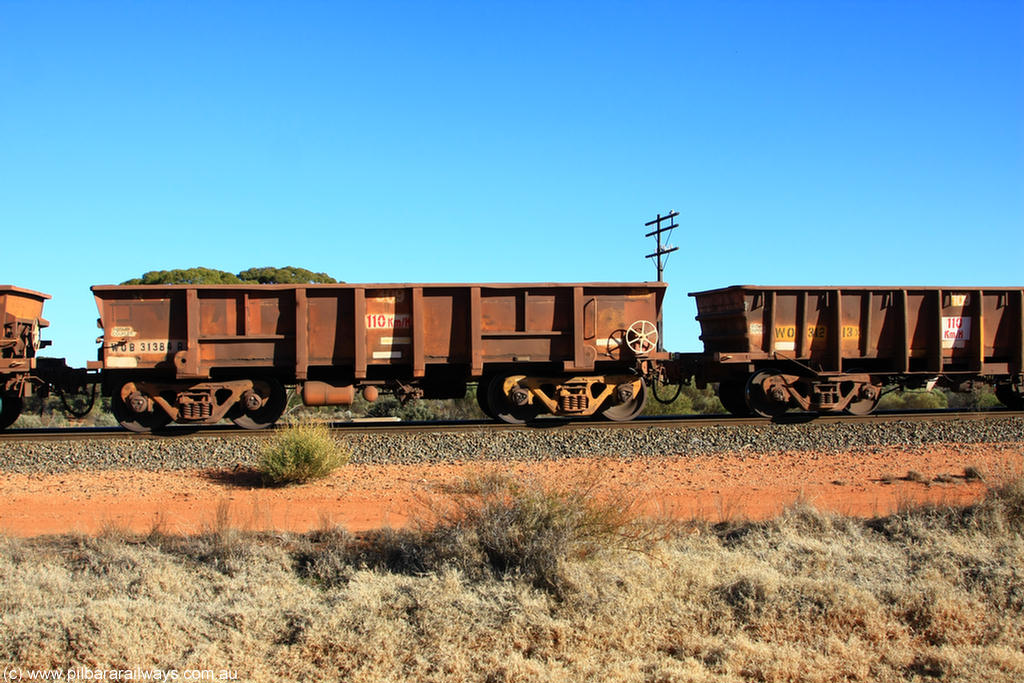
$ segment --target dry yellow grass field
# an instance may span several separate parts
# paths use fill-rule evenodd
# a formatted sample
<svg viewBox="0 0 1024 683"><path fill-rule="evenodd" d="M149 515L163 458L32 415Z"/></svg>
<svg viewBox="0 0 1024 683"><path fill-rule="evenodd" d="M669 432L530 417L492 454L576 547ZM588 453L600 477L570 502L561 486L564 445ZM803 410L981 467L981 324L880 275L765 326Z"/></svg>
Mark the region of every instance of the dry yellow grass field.
<svg viewBox="0 0 1024 683"><path fill-rule="evenodd" d="M380 532L355 538L338 529L303 535L245 534L224 520L204 534L182 538L155 532L142 538L111 531L100 536L0 540L0 660L23 669L233 669L240 680L452 681L1024 681L1024 483L1018 481L994 490L977 506L912 508L886 518L863 521L796 506L772 521L669 525L634 518L614 501L595 502L575 489L537 489L495 479L470 482L430 527Z"/></svg>

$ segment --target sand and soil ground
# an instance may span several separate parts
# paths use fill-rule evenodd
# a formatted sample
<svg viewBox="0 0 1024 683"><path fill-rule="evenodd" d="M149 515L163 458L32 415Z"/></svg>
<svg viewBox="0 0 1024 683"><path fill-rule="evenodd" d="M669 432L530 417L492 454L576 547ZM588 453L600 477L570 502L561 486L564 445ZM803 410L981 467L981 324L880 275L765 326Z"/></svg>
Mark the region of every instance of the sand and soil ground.
<svg viewBox="0 0 1024 683"><path fill-rule="evenodd" d="M1024 457L1018 423L1001 422L1001 439L972 425L904 426L891 430L822 429L727 433L754 446L722 448L702 433L594 435L527 434L543 447L474 443L452 436L359 443L351 462L319 482L280 488L260 486L250 446L189 439L12 447L1 452L0 501L0 658L6 671L226 671L244 681L624 681L822 681L1018 681L1024 678ZM448 460L458 448L488 457ZM890 442L844 447L856 437ZM393 442L408 455L373 445ZM777 438L792 450L760 442Z"/></svg>
<svg viewBox="0 0 1024 683"><path fill-rule="evenodd" d="M991 483L1011 479L1024 473L1024 446L1017 444L943 444L912 446L874 446L837 453L795 451L772 454L736 452L623 459L583 457L556 460L401 464L348 464L323 481L285 488L264 488L248 467L166 471L117 470L46 473L5 473L0 480L0 532L14 536L69 533L96 533L110 527L143 534L157 527L167 533L187 534L205 531L227 514L234 526L250 530L284 530L298 532L338 526L351 531L403 526L458 482L485 472L502 472L529 482L587 479L606 494L642 501L643 511L651 515L712 521L769 518L796 502L806 502L821 510L863 517L884 516L912 503L966 504L977 500Z"/></svg>

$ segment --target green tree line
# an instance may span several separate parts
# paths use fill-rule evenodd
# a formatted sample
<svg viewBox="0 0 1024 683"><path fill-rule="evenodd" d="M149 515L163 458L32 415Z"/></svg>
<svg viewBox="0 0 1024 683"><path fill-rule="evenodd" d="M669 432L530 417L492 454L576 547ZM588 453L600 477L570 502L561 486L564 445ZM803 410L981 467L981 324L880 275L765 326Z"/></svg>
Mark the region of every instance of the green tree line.
<svg viewBox="0 0 1024 683"><path fill-rule="evenodd" d="M268 267L250 267L236 274L225 271L203 267L194 267L186 269L157 270L144 273L141 277L128 280L121 284L127 285L203 284L333 284L339 282L324 272L314 272L307 269L290 266L282 267Z"/></svg>

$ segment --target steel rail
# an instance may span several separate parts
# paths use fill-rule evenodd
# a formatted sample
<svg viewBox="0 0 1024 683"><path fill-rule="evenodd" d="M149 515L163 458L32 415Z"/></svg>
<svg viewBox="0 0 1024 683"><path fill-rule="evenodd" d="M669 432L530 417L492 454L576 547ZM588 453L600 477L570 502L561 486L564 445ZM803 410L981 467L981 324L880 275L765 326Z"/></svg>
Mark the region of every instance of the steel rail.
<svg viewBox="0 0 1024 683"><path fill-rule="evenodd" d="M864 416L839 414L823 415L804 413L788 413L772 420L759 417L738 417L726 415L643 416L629 422L613 422L584 420L542 419L530 424L508 424L483 420L418 422L378 421L328 422L329 426L338 434L411 433L421 432L516 431L600 429L628 429L750 426L769 428L782 424L801 425L872 423L878 424L905 421L939 421L1005 419L1024 417L1021 411L997 410L984 411L925 410L921 411L881 411ZM119 440L142 439L172 440L179 438L269 438L284 425L262 430L247 430L228 424L198 427L172 425L158 433L142 434L125 430L119 427L80 427L17 429L0 432L0 442L88 440Z"/></svg>

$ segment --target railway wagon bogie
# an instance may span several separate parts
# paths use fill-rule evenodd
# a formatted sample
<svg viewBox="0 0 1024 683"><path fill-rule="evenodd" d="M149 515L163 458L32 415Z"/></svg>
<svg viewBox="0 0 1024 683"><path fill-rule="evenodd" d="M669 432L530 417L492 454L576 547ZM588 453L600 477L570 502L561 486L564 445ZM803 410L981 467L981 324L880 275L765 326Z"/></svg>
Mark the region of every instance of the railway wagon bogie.
<svg viewBox="0 0 1024 683"><path fill-rule="evenodd" d="M814 412L870 413L876 408L887 384L905 387L944 385L954 389L980 382L994 385L997 397L1012 410L1024 408L1024 290L991 288L768 287L734 286L695 294L705 349L697 374L701 383L717 382L723 406L737 414L753 412L771 418L793 408Z"/></svg>
<svg viewBox="0 0 1024 683"><path fill-rule="evenodd" d="M257 429L271 425L279 419L285 408L287 396L283 384L271 377L225 380L201 382L180 382L165 380L124 379L111 381L112 411L120 424L131 431L146 432L162 428L171 422L188 423L211 423L227 419L244 428Z"/></svg>
<svg viewBox="0 0 1024 683"><path fill-rule="evenodd" d="M629 421L643 412L647 391L643 378L629 373L554 377L511 373L493 376L481 382L478 392L483 392L485 404L480 405L488 415L509 423L528 422L543 414L569 418L600 417L614 421Z"/></svg>
<svg viewBox="0 0 1024 683"><path fill-rule="evenodd" d="M777 417L792 408L810 412L844 412L857 415L866 415L874 411L882 395L883 387L879 379L865 373L842 373L823 376L816 374L803 374L770 367L754 371L747 379L742 393L747 410L764 417Z"/></svg>
<svg viewBox="0 0 1024 683"><path fill-rule="evenodd" d="M641 412L646 392L639 374L645 365L668 357L655 348L664 283L539 284L224 285L102 286L93 287L104 332L99 360L90 366L105 372L104 390L113 396L119 420L127 428L145 432L171 422L202 424L229 418L242 427L259 428L275 422L284 407L284 385L294 385L306 405L346 405L360 392L370 401L383 389L403 397L447 398L465 396L467 383L479 382L477 397L486 413L509 422L527 421L544 414L629 420Z"/></svg>

